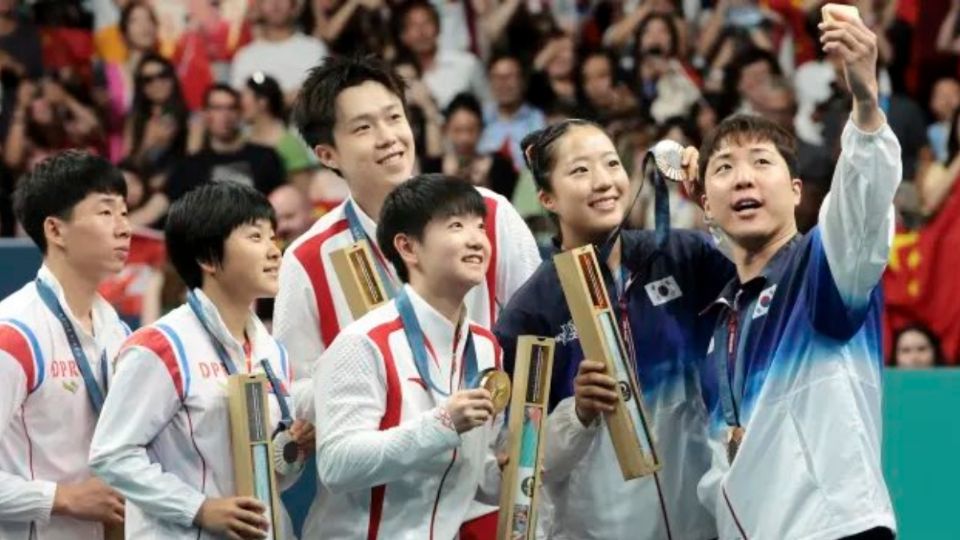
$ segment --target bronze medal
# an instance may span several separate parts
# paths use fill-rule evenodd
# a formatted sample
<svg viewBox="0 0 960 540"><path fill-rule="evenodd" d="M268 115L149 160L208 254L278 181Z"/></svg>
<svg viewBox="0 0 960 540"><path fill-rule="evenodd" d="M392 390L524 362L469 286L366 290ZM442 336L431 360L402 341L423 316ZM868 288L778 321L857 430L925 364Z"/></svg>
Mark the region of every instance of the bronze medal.
<svg viewBox="0 0 960 540"><path fill-rule="evenodd" d="M495 369L488 369L481 373L479 387L485 388L490 392L495 414L501 413L507 406L509 402L511 394L511 382L509 377L504 371Z"/></svg>
<svg viewBox="0 0 960 540"><path fill-rule="evenodd" d="M735 458L744 436L745 432L744 428L741 426L733 426L728 429L727 453L728 463L732 464Z"/></svg>

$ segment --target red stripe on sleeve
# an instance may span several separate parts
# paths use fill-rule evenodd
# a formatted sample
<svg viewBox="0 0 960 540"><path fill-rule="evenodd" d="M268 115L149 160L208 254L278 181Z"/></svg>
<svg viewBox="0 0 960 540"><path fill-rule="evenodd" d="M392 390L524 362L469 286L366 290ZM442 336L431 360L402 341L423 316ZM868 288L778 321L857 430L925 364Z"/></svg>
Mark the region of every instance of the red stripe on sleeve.
<svg viewBox="0 0 960 540"><path fill-rule="evenodd" d="M340 330L326 272L324 268L322 256L322 246L330 238L348 228L348 223L345 219L336 222L330 227L321 233L306 241L294 250L294 255L306 271L313 289L319 320L319 330L324 346L328 348Z"/></svg>
<svg viewBox="0 0 960 540"><path fill-rule="evenodd" d="M498 262L497 231L497 212L498 204L495 199L488 197L483 197L487 208L487 213L485 221L485 230L491 246L491 252L489 264L486 276L486 281L490 313L490 318L489 323L492 327L495 322L497 313L496 304L496 293Z"/></svg>
<svg viewBox="0 0 960 540"><path fill-rule="evenodd" d="M383 357L387 383L386 409L380 424L380 431L399 425L401 408L401 390L398 376L392 352L389 346L389 335L403 328L401 319L399 318L374 328L368 335L380 351ZM371 494L370 511L367 536L368 540L377 540L382 515L385 495L385 485L373 487Z"/></svg>
<svg viewBox="0 0 960 540"><path fill-rule="evenodd" d="M183 376L180 366L170 342L160 330L151 327L147 327L137 331L128 338L121 350L121 354L127 349L133 347L142 347L154 353L163 363L167 369L180 399L184 399Z"/></svg>
<svg viewBox="0 0 960 540"><path fill-rule="evenodd" d="M26 337L21 334L20 331L11 326L4 324L0 324L0 350L4 351L14 358L23 370L27 380L27 391L30 392L35 388L36 380L36 373L35 364L32 351Z"/></svg>

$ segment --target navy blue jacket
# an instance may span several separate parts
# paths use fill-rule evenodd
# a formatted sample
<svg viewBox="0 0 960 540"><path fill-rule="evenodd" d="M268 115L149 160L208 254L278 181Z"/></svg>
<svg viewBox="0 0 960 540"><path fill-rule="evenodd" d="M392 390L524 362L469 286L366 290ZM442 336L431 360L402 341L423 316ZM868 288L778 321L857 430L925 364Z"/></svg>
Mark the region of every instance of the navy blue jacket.
<svg viewBox="0 0 960 540"><path fill-rule="evenodd" d="M735 276L735 266L713 244L708 235L696 231L677 230L670 232L667 243L662 250L657 249L653 231L624 231L621 235L623 267L628 271L627 310L637 356L637 372L646 402L662 386L679 378L691 386L688 395L699 396L698 371L713 329L714 318L700 315L721 292L725 284ZM526 334L556 338L550 400L551 411L562 399L573 395L573 381L583 354L576 329L572 321L552 259L547 259L513 296L499 317L494 331L503 348L505 369L512 374L517 336ZM605 283L617 316L622 316L613 279L606 265L600 263Z"/></svg>

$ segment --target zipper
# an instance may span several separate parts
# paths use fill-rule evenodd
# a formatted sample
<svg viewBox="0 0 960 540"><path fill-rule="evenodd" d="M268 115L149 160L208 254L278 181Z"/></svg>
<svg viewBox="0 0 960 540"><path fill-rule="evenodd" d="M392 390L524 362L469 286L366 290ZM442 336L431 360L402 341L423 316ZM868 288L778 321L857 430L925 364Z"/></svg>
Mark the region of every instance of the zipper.
<svg viewBox="0 0 960 540"><path fill-rule="evenodd" d="M434 529L436 516L443 487L446 479L456 460L458 450L453 450L453 456L444 473L441 479L440 485L438 487L436 496L432 512L430 526L429 536L430 540L433 540L434 536Z"/></svg>

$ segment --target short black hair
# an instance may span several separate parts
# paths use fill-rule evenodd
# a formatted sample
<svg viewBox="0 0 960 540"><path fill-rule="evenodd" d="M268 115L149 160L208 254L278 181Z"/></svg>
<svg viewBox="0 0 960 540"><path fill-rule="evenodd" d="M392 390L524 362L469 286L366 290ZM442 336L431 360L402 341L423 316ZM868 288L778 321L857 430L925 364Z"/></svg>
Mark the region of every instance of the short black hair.
<svg viewBox="0 0 960 540"><path fill-rule="evenodd" d="M240 95L238 91L228 84L224 83L215 83L208 87L204 93L203 98L203 105L205 109L210 105L210 100L213 94L219 92L227 93L231 95L238 106L240 102Z"/></svg>
<svg viewBox="0 0 960 540"><path fill-rule="evenodd" d="M165 228L165 239L169 258L183 281L191 289L202 286L203 275L200 262L219 266L223 263L225 241L236 228L264 219L269 220L276 229L276 215L267 198L251 187L231 182L204 183L189 192L170 207Z"/></svg>
<svg viewBox="0 0 960 540"><path fill-rule="evenodd" d="M484 123L482 107L478 99L472 94L468 92L463 92L456 95L450 102L444 111L444 117L446 121L449 121L453 114L459 110L464 110L472 114L477 117L482 127Z"/></svg>
<svg viewBox="0 0 960 540"><path fill-rule="evenodd" d="M738 143L759 141L768 142L774 145L777 151L786 162L791 178L798 178L797 142L796 137L776 122L757 115L743 114L738 114L729 117L722 121L705 139L700 148L698 162L699 176L695 186L697 193L692 194L697 202L703 194L706 177L707 165L710 159L719 149L722 145L731 142Z"/></svg>
<svg viewBox="0 0 960 540"><path fill-rule="evenodd" d="M898 347L901 337L908 332L917 332L925 336L929 342L933 350L934 360L934 366L940 366L945 364L945 356L943 352L939 336L927 326L919 322L911 322L899 328L894 332L892 352L890 361L893 366L897 367L899 363Z"/></svg>
<svg viewBox="0 0 960 540"><path fill-rule="evenodd" d="M249 77L246 82L246 86L254 95L258 99L262 99L266 100L269 113L275 118L285 122L286 116L283 91L276 79L262 72L258 71Z"/></svg>
<svg viewBox="0 0 960 540"><path fill-rule="evenodd" d="M406 108L405 84L387 63L373 56L341 56L333 55L325 58L321 64L311 69L301 89L294 107L293 115L294 123L308 145L312 148L320 144L334 145L333 132L336 120L336 99L344 90L372 81L382 85L399 98Z"/></svg>
<svg viewBox="0 0 960 540"><path fill-rule="evenodd" d="M604 131L599 125L589 120L573 118L565 120L530 133L522 139L520 145L524 155L526 163L538 188L547 192L551 192L550 173L556 162L555 143L573 127L584 126L592 126Z"/></svg>
<svg viewBox="0 0 960 540"><path fill-rule="evenodd" d="M125 199L127 192L126 184L121 171L105 159L85 151L75 150L66 150L43 160L19 180L14 196L14 215L45 256L47 251L44 229L44 222L49 216L69 220L75 205L92 193L119 195Z"/></svg>
<svg viewBox="0 0 960 540"><path fill-rule="evenodd" d="M418 240L422 240L424 230L429 221L461 215L474 215L486 218L487 212L485 201L479 191L470 184L461 179L442 174L421 174L406 181L394 189L385 199L380 215L377 232L377 242L386 257L394 266L400 279L404 282L409 281L409 272L402 258L394 245L394 238L401 233Z"/></svg>

